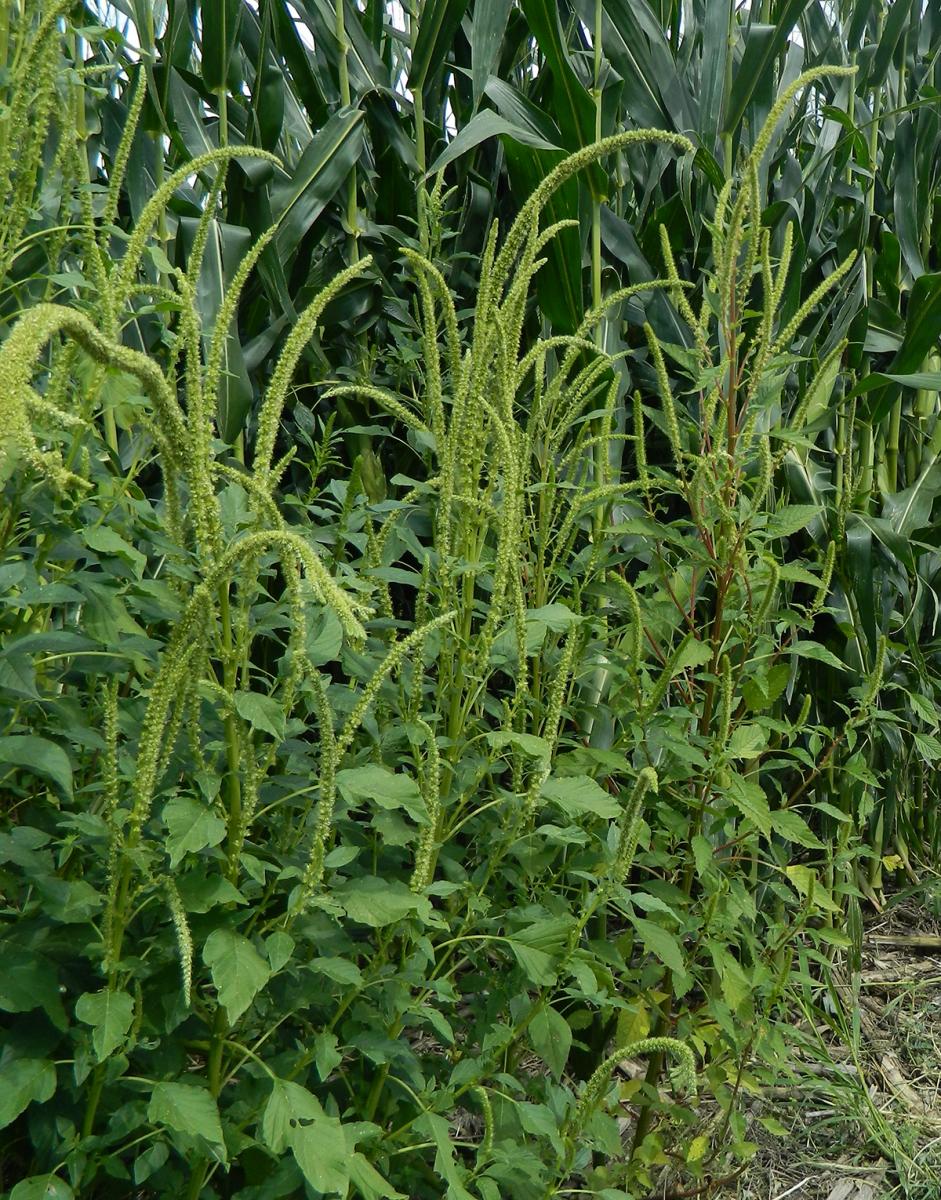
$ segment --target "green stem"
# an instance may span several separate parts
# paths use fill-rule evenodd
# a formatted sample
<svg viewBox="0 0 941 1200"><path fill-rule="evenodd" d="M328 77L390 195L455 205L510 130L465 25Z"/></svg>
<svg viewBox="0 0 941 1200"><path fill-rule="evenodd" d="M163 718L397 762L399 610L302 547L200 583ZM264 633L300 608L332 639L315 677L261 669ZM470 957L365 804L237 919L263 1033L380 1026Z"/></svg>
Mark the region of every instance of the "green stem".
<svg viewBox="0 0 941 1200"><path fill-rule="evenodd" d="M874 467L874 439L872 425L868 422L863 422L860 427L860 438L858 451L860 468L859 473L859 482L854 499L856 508L864 513L868 510L873 487Z"/></svg>
<svg viewBox="0 0 941 1200"><path fill-rule="evenodd" d="M672 972L668 969L664 978L663 990L667 993L651 1036L657 1038L666 1036L671 1019L673 1002ZM644 1100L639 1109L637 1123L631 1149L630 1158L632 1160L649 1132L654 1116L654 1105L648 1100ZM652 1088L656 1087L664 1066L665 1056L664 1051L656 1051L650 1058L645 1076L645 1085Z"/></svg>
<svg viewBox="0 0 941 1200"><path fill-rule="evenodd" d="M157 59L155 40L154 5L147 3L144 7L146 15L144 44L141 46L143 59L151 72ZM157 143L154 183L154 190L158 191L164 182L165 168L165 156L161 142L161 132L152 134ZM166 208L162 207L158 216L156 236L160 249L167 255L169 235L166 219ZM170 286L170 279L161 271L159 277L162 286ZM154 87L150 95L158 95L157 91ZM166 76L168 81L172 72L167 71Z"/></svg>
<svg viewBox="0 0 941 1200"><path fill-rule="evenodd" d="M10 22L12 14L13 4L3 2L0 6L0 65L6 72L7 78L11 78L10 65L8 61L9 49ZM1 162L5 153L8 136L8 122L6 118L0 116L0 160ZM8 109L11 96L9 87L4 87L4 110Z"/></svg>
<svg viewBox="0 0 941 1200"><path fill-rule="evenodd" d="M602 0L595 0L593 43L593 94L595 113L595 141L602 141L602 89L601 85L603 18ZM595 194L592 200L591 254L591 302L594 309L599 309L602 302L602 273L601 198ZM604 485L608 475L609 446L601 436L605 427L603 417L593 421L592 436L596 439L593 450L593 469L595 485L599 487ZM594 672L590 687L590 696L584 730L589 738L596 729L595 717L604 694L609 673L603 660ZM593 518L593 542L598 548L608 524L609 506L606 502L596 508ZM604 347L604 321L600 320L595 328L595 341L600 354ZM598 599L598 614L602 614L606 606L604 596ZM609 730L610 722L602 722L599 727L603 732Z"/></svg>
<svg viewBox="0 0 941 1200"><path fill-rule="evenodd" d="M95 1118L104 1083L104 1064L99 1064L95 1069L87 1098L82 1127L81 1135L82 1139L88 1138L93 1133Z"/></svg>
<svg viewBox="0 0 941 1200"><path fill-rule="evenodd" d="M856 96L854 88L850 85L848 89L847 113L851 127L855 122L855 118ZM844 179L847 184L852 184L854 162L849 158L844 174ZM858 56L855 50L850 58L850 65L856 68Z"/></svg>
<svg viewBox="0 0 941 1200"><path fill-rule="evenodd" d="M216 1100L220 1092L223 1078L222 1065L222 1055L226 1043L227 1023L223 1007L219 1005L216 1010L211 1037L207 1063L207 1070L210 1089L212 1095ZM194 1166L190 1178L185 1200L197 1200L204 1184L209 1163L207 1158L200 1158Z"/></svg>
<svg viewBox="0 0 941 1200"><path fill-rule="evenodd" d="M415 148L418 173L417 190L417 209L419 242L422 253L427 254L430 247L430 234L427 217L427 198L425 180L427 166L425 134L424 101L421 86L414 90L412 98L413 102ZM410 47L413 57L417 42L422 10L421 0L414 0L409 10L409 37Z"/></svg>
<svg viewBox="0 0 941 1200"><path fill-rule="evenodd" d="M602 138L602 90L601 86L603 11L602 0L595 0L593 79L593 95L595 111L595 140L600 142ZM602 300L601 198L595 194L592 202L591 259L592 307L599 310ZM606 473L608 447L599 440L594 448L596 486L603 486ZM606 524L607 505L601 505L596 511L594 524L596 545ZM604 338L604 321L599 321L596 327L595 338L599 350L603 350ZM601 432L600 420L595 422L594 436L599 436Z"/></svg>
<svg viewBox="0 0 941 1200"><path fill-rule="evenodd" d="M838 414L836 439L834 447L835 469L835 475L834 506L839 510L842 504L844 488L851 486L852 481L844 478L844 461L847 435L848 437L845 405L841 404Z"/></svg>
<svg viewBox="0 0 941 1200"><path fill-rule="evenodd" d="M240 836L242 808L241 801L239 732L235 715L228 710L224 719L224 734L227 766L226 787L228 806L227 844L229 853L230 874L234 883L238 870L237 841ZM222 633L223 685L228 695L233 696L236 689L238 665L233 643L229 590L229 584L220 585L219 594L220 617Z"/></svg>
<svg viewBox="0 0 941 1200"><path fill-rule="evenodd" d="M898 466L902 409L902 400L900 395L894 403L891 412L886 448L886 482L889 493L896 493L898 483Z"/></svg>
<svg viewBox="0 0 941 1200"><path fill-rule="evenodd" d="M339 86L341 103L345 109L351 106L351 94L348 57L350 47L345 28L344 0L336 0L335 19L335 31L340 50L339 71ZM348 227L348 247L349 261L351 265L359 261L358 237L357 169L354 163L347 181L346 220Z"/></svg>
<svg viewBox="0 0 941 1200"><path fill-rule="evenodd" d="M219 125L219 144L221 148L229 145L228 128L227 90L224 84L216 92L218 103ZM224 219L226 211L226 198L225 185L223 181L220 199L222 213Z"/></svg>
<svg viewBox="0 0 941 1200"><path fill-rule="evenodd" d="M727 42L727 52L723 90L722 120L726 119L728 114L733 80L733 72L732 67L735 36L735 17L736 5L730 1L729 6L729 20ZM733 167L733 131L722 133L723 162L725 177L731 179Z"/></svg>
<svg viewBox="0 0 941 1200"><path fill-rule="evenodd" d="M875 166L877 156L882 105L882 91L877 89L873 92L872 113L868 142L871 177L865 198L865 261L867 290L866 295L867 302L872 296L874 276L875 250L870 233L870 229L874 208L877 173ZM882 40L885 24L885 6L880 1L877 23L876 46Z"/></svg>

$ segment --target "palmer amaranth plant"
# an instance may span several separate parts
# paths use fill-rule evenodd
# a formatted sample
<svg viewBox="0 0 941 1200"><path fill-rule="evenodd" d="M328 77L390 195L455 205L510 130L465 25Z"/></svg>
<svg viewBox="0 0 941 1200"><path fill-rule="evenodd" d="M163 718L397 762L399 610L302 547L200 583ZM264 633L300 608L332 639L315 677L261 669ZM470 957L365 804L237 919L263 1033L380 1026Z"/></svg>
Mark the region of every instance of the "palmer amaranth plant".
<svg viewBox="0 0 941 1200"><path fill-rule="evenodd" d="M271 370L240 457L218 437L217 401L241 291L270 242L259 239L235 274L209 332L193 301L227 162L248 149L213 149L168 178L142 212L116 264L87 233L101 286L93 315L49 304L26 311L0 349L3 479L20 500L45 504L49 522L8 545L1 568L17 618L7 643L16 660L42 654L34 686L12 707L0 749L15 818L2 842L17 918L2 933L16 1019L1 1066L5 1183L40 1179L58 1195L123 1196L131 1184L157 1195L273 1197L296 1194L539 1200L577 1189L623 1198L650 1184L677 1144L694 1179L747 1152L738 1095L772 1070L785 1045L787 989L847 939L831 918L853 886L853 842L844 836L836 858L819 837L819 813L838 814L820 786L838 747L864 736L891 653L884 642L839 731L817 725L793 683L801 660L827 660L814 629L828 611L835 552L803 536L820 509L784 501L783 468L808 461L801 434L808 407L828 405L841 353L828 353L801 396L789 384L799 330L823 297L860 268L848 257L798 306L783 314L792 229L763 226L760 161L786 108L828 70L805 73L781 94L739 175L716 199L712 272L687 283L664 236L664 276L604 296L572 336L543 336L529 299L549 245L565 224L540 222L557 188L607 155L658 148L691 156L686 138L653 130L616 134L565 159L544 178L505 235L490 230L472 312L462 310L435 261L410 249L420 352L409 396L365 380L329 383L322 395L380 406L403 432L419 477L394 477L395 497L372 502L348 481L332 480L336 503L287 504L280 480L297 446L278 456L283 413L301 355L335 297L371 265L366 256L338 274L300 314ZM142 269L149 237L177 188L198 171L214 172L186 265L155 278ZM607 355L594 333L604 317L657 291L667 294L689 333L689 347L668 343L648 325L626 355ZM150 356L121 343L124 321L147 313L163 330ZM118 373L137 419L119 422L100 398ZM622 1081L618 1068L635 1055L647 1060L646 1080ZM619 419L630 376L633 432ZM657 1087L668 1059L677 1064L670 1092ZM628 1145L618 1117L632 1110Z"/></svg>

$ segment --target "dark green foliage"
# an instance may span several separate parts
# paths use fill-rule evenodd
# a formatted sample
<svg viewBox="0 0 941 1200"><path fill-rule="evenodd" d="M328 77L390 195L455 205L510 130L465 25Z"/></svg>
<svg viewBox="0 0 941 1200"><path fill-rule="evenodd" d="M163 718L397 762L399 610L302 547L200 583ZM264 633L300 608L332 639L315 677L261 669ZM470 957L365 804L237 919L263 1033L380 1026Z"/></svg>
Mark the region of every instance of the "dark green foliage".
<svg viewBox="0 0 941 1200"><path fill-rule="evenodd" d="M128 41L92 7L7 5L0 15L0 174L12 199L0 216L0 485L0 894L0 1192L12 1198L362 1196L541 1200L579 1190L623 1200L668 1184L703 1189L751 1156L741 1097L781 1073L797 990L807 1000L842 955L858 966L861 904L881 897L883 871L937 864L937 525L941 303L937 274L938 12L913 5L720 4L574 4L426 1L400 19L388 5L169 0L166 13L132 2ZM646 1078L620 1071L636 1055Z"/></svg>

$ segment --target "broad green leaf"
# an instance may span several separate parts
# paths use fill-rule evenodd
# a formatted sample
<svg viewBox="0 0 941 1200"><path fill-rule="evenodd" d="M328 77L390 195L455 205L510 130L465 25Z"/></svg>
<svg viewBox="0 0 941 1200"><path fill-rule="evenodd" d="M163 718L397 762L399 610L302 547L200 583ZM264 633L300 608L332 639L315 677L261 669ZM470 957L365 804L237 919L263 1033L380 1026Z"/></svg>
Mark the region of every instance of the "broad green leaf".
<svg viewBox="0 0 941 1200"><path fill-rule="evenodd" d="M566 605L559 602L555 602L533 609L527 610L526 617L527 624L539 625L554 633L562 633L568 631L572 626L580 623L584 619L574 612Z"/></svg>
<svg viewBox="0 0 941 1200"><path fill-rule="evenodd" d="M231 903L246 904L246 897L230 881L220 874L207 874L205 864L201 864L178 880L178 889L185 908L188 912L205 913L217 905Z"/></svg>
<svg viewBox="0 0 941 1200"><path fill-rule="evenodd" d="M170 1149L166 1142L162 1140L153 1143L150 1147L138 1155L134 1162L133 1175L135 1184L139 1185L144 1182L164 1166L169 1157Z"/></svg>
<svg viewBox="0 0 941 1200"><path fill-rule="evenodd" d="M816 505L788 505L773 514L768 521L765 532L769 538L788 537L806 528L814 519L820 511Z"/></svg>
<svg viewBox="0 0 941 1200"><path fill-rule="evenodd" d="M83 630L110 650L129 638L147 637L145 631L130 614L125 599L112 587L108 586L87 574L81 580L82 590L85 594L85 607L83 611Z"/></svg>
<svg viewBox="0 0 941 1200"><path fill-rule="evenodd" d="M683 648L674 663L674 676L686 669L704 665L712 661L713 653L712 647L706 642L691 638Z"/></svg>
<svg viewBox="0 0 941 1200"><path fill-rule="evenodd" d="M797 864L785 867L785 872L788 878L800 896L821 908L833 912L841 912L840 907L834 903L827 889L821 882L816 871L808 867Z"/></svg>
<svg viewBox="0 0 941 1200"><path fill-rule="evenodd" d="M0 737L0 764L8 764L19 769L50 780L70 799L72 795L72 770L68 757L62 748L48 739L33 735L12 735Z"/></svg>
<svg viewBox="0 0 941 1200"><path fill-rule="evenodd" d="M9 1194L9 1200L73 1200L74 1193L69 1184L54 1174L27 1177L19 1181L13 1188Z"/></svg>
<svg viewBox="0 0 941 1200"><path fill-rule="evenodd" d="M26 1012L42 1007L58 1027L65 1025L56 969L51 961L36 952L4 941L0 945L0 1010L13 1013Z"/></svg>
<svg viewBox="0 0 941 1200"><path fill-rule="evenodd" d="M4 1128L14 1120L34 1101L43 1103L51 1099L56 1090L56 1073L54 1064L46 1059L20 1058L9 1060L0 1067L0 1129Z"/></svg>
<svg viewBox="0 0 941 1200"><path fill-rule="evenodd" d="M517 1103L516 1111L524 1131L542 1138L547 1138L553 1143L561 1145L561 1141L559 1137L559 1121L547 1105L522 1101Z"/></svg>
<svg viewBox="0 0 941 1200"><path fill-rule="evenodd" d="M225 1144L216 1102L208 1090L195 1084L172 1082L159 1082L154 1087L147 1109L147 1118L151 1123L163 1125L180 1133L199 1136L220 1149L224 1160Z"/></svg>
<svg viewBox="0 0 941 1200"><path fill-rule="evenodd" d="M937 730L941 713L929 699L916 693L911 693L907 698L918 714L933 730Z"/></svg>
<svg viewBox="0 0 941 1200"><path fill-rule="evenodd" d="M336 661L339 657L342 646L342 627L338 618L332 609L325 608L318 614L310 614L306 646L308 656L313 665L319 666Z"/></svg>
<svg viewBox="0 0 941 1200"><path fill-rule="evenodd" d="M235 693L234 699L236 712L254 728L269 734L278 741L284 740L285 718L282 706L276 698L249 691L240 691Z"/></svg>
<svg viewBox="0 0 941 1200"><path fill-rule="evenodd" d="M592 814L605 819L614 819L621 815L621 807L616 798L605 791L593 780L586 776L550 778L543 784L541 795L546 799L556 804L570 817L575 817Z"/></svg>
<svg viewBox="0 0 941 1200"><path fill-rule="evenodd" d="M692 839L691 844L697 873L701 878L706 874L713 864L714 856L714 846L701 834L697 834Z"/></svg>
<svg viewBox="0 0 941 1200"><path fill-rule="evenodd" d="M570 914L563 916L540 919L529 922L523 927L514 931L512 935L514 940L526 945L558 954L562 953L568 945L571 933L576 923L576 918Z"/></svg>
<svg viewBox="0 0 941 1200"><path fill-rule="evenodd" d="M531 758L542 759L550 756L550 748L545 739L534 735L504 730L487 733L486 740L496 749L502 749L508 746L512 746Z"/></svg>
<svg viewBox="0 0 941 1200"><path fill-rule="evenodd" d="M356 1152L350 1156L349 1163L350 1182L359 1192L364 1200L408 1200L406 1194L398 1191L382 1176L362 1153Z"/></svg>
<svg viewBox="0 0 941 1200"><path fill-rule="evenodd" d="M197 852L205 848L218 845L225 837L226 829L225 822L213 808L192 797L180 796L171 800L164 806L162 815L168 829L165 845L170 858L170 867L176 867L187 852Z"/></svg>
<svg viewBox="0 0 941 1200"><path fill-rule="evenodd" d="M203 958L210 970L220 1003L224 1006L230 1024L234 1024L250 1005L257 994L264 987L271 975L271 969L248 939L230 930L222 928L213 931L207 939L203 951Z"/></svg>
<svg viewBox="0 0 941 1200"><path fill-rule="evenodd" d="M829 650L825 647L816 642L808 640L799 640L793 644L791 650L794 655L801 658L806 658L821 662L838 670L843 671L847 670L846 665Z"/></svg>
<svg viewBox="0 0 941 1200"><path fill-rule="evenodd" d="M446 1045L453 1046L456 1040L452 1025L438 1009L429 1005L420 1005L414 1011L416 1016L431 1026L438 1038Z"/></svg>
<svg viewBox="0 0 941 1200"><path fill-rule="evenodd" d="M291 1134L290 1145L299 1167L307 1180L317 1193L346 1197L349 1184L349 1156L343 1127L337 1118L323 1114L318 1117L300 1117Z"/></svg>
<svg viewBox="0 0 941 1200"><path fill-rule="evenodd" d="M759 757L767 745L767 734L760 726L752 724L746 724L736 727L732 732L728 746L728 753L731 758L750 760Z"/></svg>
<svg viewBox="0 0 941 1200"><path fill-rule="evenodd" d="M284 931L276 931L265 938L265 951L273 972L278 972L290 961L295 947L294 939Z"/></svg>
<svg viewBox="0 0 941 1200"><path fill-rule="evenodd" d="M464 1186L465 1171L456 1158L449 1124L444 1116L425 1110L414 1123L416 1131L432 1139L436 1147L434 1167L439 1176L447 1181L448 1185L446 1200L475 1200Z"/></svg>
<svg viewBox="0 0 941 1200"><path fill-rule="evenodd" d="M573 1038L572 1031L566 1019L548 1004L544 1004L533 1019L529 1027L530 1039L534 1050L546 1064L556 1080L560 1081L570 1052Z"/></svg>
<svg viewBox="0 0 941 1200"><path fill-rule="evenodd" d="M774 832L788 841L793 842L806 848L819 849L823 845L800 815L790 810L780 810L772 813L771 821Z"/></svg>
<svg viewBox="0 0 941 1200"><path fill-rule="evenodd" d="M378 764L368 764L363 766L341 770L337 775L337 788L345 800L355 807L365 800L372 800L384 810L404 809L415 822L424 823L428 821L428 812L416 781L404 772L394 772Z"/></svg>
<svg viewBox="0 0 941 1200"><path fill-rule="evenodd" d="M708 1135L699 1135L693 1138L686 1153L686 1163L698 1163L704 1158L710 1146L710 1139Z"/></svg>
<svg viewBox="0 0 941 1200"><path fill-rule="evenodd" d="M12 863L41 878L50 876L52 861L48 848L49 836L41 830L28 826L14 826L9 833L0 829L0 863Z"/></svg>
<svg viewBox="0 0 941 1200"><path fill-rule="evenodd" d="M744 816L748 818L766 837L770 837L772 824L770 810L767 799L761 787L756 783L737 774L732 774L726 792L728 797Z"/></svg>
<svg viewBox="0 0 941 1200"><path fill-rule="evenodd" d="M709 945L710 954L719 973L723 994L732 1011L736 1012L739 1008L751 995L752 987L739 962L727 948L711 941Z"/></svg>
<svg viewBox="0 0 941 1200"><path fill-rule="evenodd" d="M773 1117L760 1118L760 1123L768 1132L777 1137L790 1137L791 1131L780 1121Z"/></svg>
<svg viewBox="0 0 941 1200"><path fill-rule="evenodd" d="M375 928L381 928L399 921L415 910L419 900L402 880L388 880L371 876L365 876L347 880L333 891L333 895L342 905L350 919Z"/></svg>
<svg viewBox="0 0 941 1200"><path fill-rule="evenodd" d="M318 1100L304 1087L293 1082L275 1078L272 1082L272 1091L263 1114L261 1132L264 1143L273 1154L280 1155L290 1144L296 1123L301 1119L318 1120L325 1116L324 1111Z"/></svg>
<svg viewBox="0 0 941 1200"><path fill-rule="evenodd" d="M346 987L357 987L362 981L362 973L354 962L340 957L318 955L311 960L310 968L315 971Z"/></svg>
<svg viewBox="0 0 941 1200"><path fill-rule="evenodd" d="M314 1062L321 1080L326 1082L333 1072L343 1062L343 1056L339 1049L339 1041L336 1035L326 1029L314 1036L313 1042L314 1056Z"/></svg>
<svg viewBox="0 0 941 1200"><path fill-rule="evenodd" d="M520 967L528 979L537 986L542 987L549 986L555 981L557 973L554 967L554 960L552 956L544 951L510 938L510 945L513 953Z"/></svg>
<svg viewBox="0 0 941 1200"><path fill-rule="evenodd" d="M31 657L25 654L14 653L12 647L7 649L0 663L0 692L32 700L41 700L37 685L35 663Z"/></svg>
<svg viewBox="0 0 941 1200"><path fill-rule="evenodd" d="M678 974L683 974L685 970L682 948L677 938L661 926L651 921L630 914L630 919L646 948L670 970Z"/></svg>
<svg viewBox="0 0 941 1200"><path fill-rule="evenodd" d="M86 545L98 554L116 556L130 566L136 578L141 579L147 564L146 556L130 544L114 530L106 526L88 527L82 531L82 537Z"/></svg>
<svg viewBox="0 0 941 1200"><path fill-rule="evenodd" d="M941 760L941 741L937 738L931 735L917 732L912 732L912 738L922 757L927 762L933 762Z"/></svg>
<svg viewBox="0 0 941 1200"><path fill-rule="evenodd" d="M97 1059L101 1063L122 1045L133 1021L134 1001L128 993L105 988L95 993L85 993L77 1001L75 1010L76 1016L79 1020L93 1027L92 1040Z"/></svg>

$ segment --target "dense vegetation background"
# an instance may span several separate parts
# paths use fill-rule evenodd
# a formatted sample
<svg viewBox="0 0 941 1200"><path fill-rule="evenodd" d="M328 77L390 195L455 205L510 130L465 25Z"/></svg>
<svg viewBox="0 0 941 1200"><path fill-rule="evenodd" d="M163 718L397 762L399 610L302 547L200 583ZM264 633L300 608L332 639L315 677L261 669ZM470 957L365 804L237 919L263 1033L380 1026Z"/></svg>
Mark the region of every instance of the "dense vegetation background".
<svg viewBox="0 0 941 1200"><path fill-rule="evenodd" d="M827 1029L852 1044L864 914L884 905L887 886L928 889L938 862L939 657L941 5L910 0L648 0L364 0L6 1L0 5L0 724L0 1192L14 1200L79 1196L519 1198L708 1195L732 1187L756 1149L746 1098L779 1086ZM919 1196L937 1196L937 1175L860 1088L853 1117Z"/></svg>

